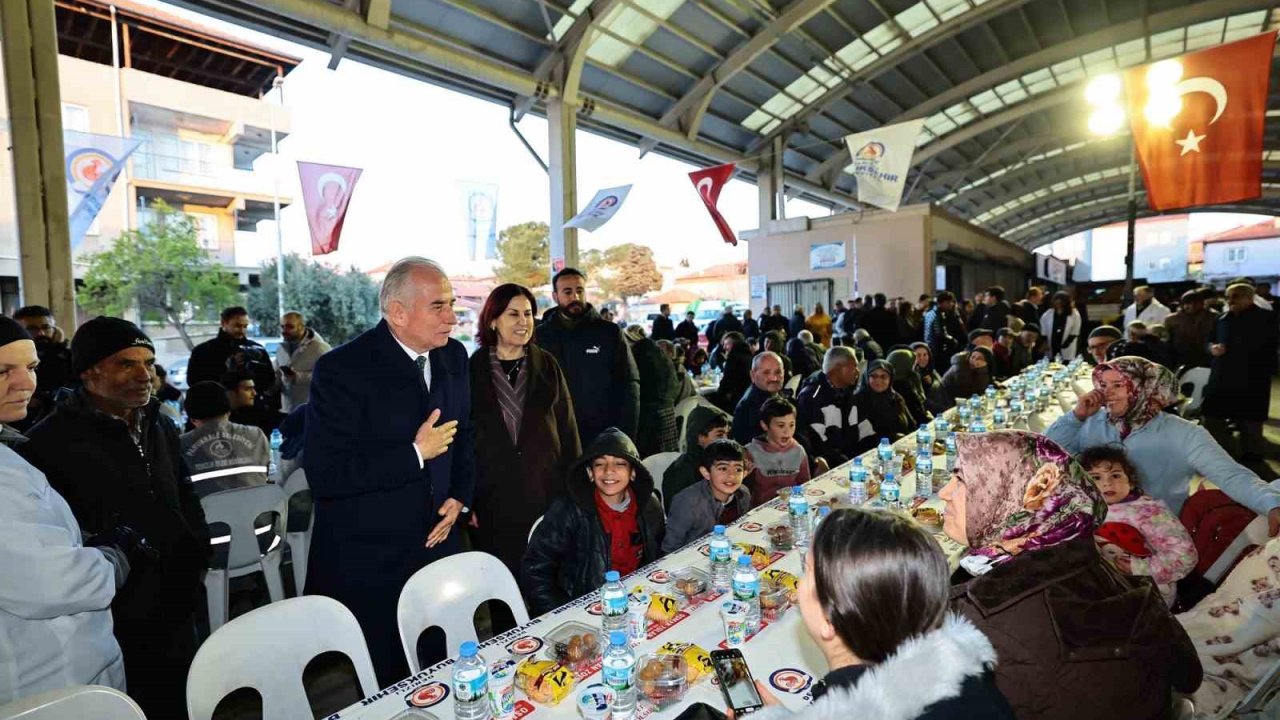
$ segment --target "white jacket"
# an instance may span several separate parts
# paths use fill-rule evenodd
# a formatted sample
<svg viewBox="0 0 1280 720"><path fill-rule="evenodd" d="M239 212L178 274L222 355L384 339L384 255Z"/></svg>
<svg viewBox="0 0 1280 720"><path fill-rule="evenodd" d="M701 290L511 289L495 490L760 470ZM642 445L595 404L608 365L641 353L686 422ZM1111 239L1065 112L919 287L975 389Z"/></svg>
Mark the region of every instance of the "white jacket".
<svg viewBox="0 0 1280 720"><path fill-rule="evenodd" d="M110 606L116 591L114 566L100 550L82 547L80 528L66 501L50 487L44 475L6 445L0 444L0 705L26 696L74 685L101 684L125 690L121 651L114 636Z"/></svg>
<svg viewBox="0 0 1280 720"><path fill-rule="evenodd" d="M282 409L285 413L289 413L296 407L307 402L314 368L319 358L332 349L320 334L308 327L305 336L291 352L287 349L287 343L282 342L277 349L277 367L290 367L295 374L292 378L280 373Z"/></svg>
<svg viewBox="0 0 1280 720"><path fill-rule="evenodd" d="M1124 309L1122 332L1127 332L1128 323L1139 320L1148 326L1155 324L1162 324L1166 318L1172 311L1154 298L1141 314L1136 316L1136 302Z"/></svg>
<svg viewBox="0 0 1280 720"><path fill-rule="evenodd" d="M1065 323L1061 353L1065 361L1069 362L1075 358L1078 346L1077 342L1082 328L1082 320L1078 310L1073 307ZM1053 321L1055 316L1054 311L1051 309L1042 314L1040 321L1041 335L1046 339L1046 348L1051 349L1052 345Z"/></svg>
<svg viewBox="0 0 1280 720"><path fill-rule="evenodd" d="M833 688L811 704L794 713L783 706L769 707L751 715L752 720L911 720L919 717L933 704L960 696L965 679L981 676L996 663L996 653L989 640L968 619L950 613L940 628L904 643L886 660L865 672L851 688Z"/></svg>

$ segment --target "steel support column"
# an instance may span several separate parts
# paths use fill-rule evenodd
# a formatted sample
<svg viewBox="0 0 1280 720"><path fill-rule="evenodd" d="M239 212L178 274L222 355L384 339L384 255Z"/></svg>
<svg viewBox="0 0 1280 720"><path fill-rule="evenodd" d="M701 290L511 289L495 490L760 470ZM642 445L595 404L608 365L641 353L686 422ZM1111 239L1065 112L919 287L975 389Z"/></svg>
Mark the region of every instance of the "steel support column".
<svg viewBox="0 0 1280 720"><path fill-rule="evenodd" d="M577 211L576 183L576 108L558 99L547 100L546 108L548 121L549 141L548 173L550 182L550 241L551 275L566 266L578 266L577 229L562 227Z"/></svg>
<svg viewBox="0 0 1280 720"><path fill-rule="evenodd" d="M5 0L0 3L0 50L3 54L5 86L10 118L21 270L20 288L23 303L46 305L65 326L74 327L75 312L68 213L54 4L45 0Z"/></svg>

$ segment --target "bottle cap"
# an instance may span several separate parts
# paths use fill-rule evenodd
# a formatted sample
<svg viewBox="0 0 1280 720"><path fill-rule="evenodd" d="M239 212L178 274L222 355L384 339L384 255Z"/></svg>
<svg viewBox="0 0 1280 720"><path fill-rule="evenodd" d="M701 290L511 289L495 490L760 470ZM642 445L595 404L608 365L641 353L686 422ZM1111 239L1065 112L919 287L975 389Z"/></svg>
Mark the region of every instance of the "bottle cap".
<svg viewBox="0 0 1280 720"><path fill-rule="evenodd" d="M610 570L605 573L605 578L606 582L618 582L620 579L620 575L618 571Z"/></svg>
<svg viewBox="0 0 1280 720"><path fill-rule="evenodd" d="M737 563L740 566L746 566L751 564L751 559L747 554L743 554L738 556Z"/></svg>
<svg viewBox="0 0 1280 720"><path fill-rule="evenodd" d="M473 657L477 655L478 650L476 641L465 641L460 648L460 653L462 657Z"/></svg>
<svg viewBox="0 0 1280 720"><path fill-rule="evenodd" d="M726 531L726 525L714 525L713 532L715 534L724 534Z"/></svg>
<svg viewBox="0 0 1280 720"><path fill-rule="evenodd" d="M610 633L610 644L616 646L624 646L628 644L627 634L623 632L615 630Z"/></svg>

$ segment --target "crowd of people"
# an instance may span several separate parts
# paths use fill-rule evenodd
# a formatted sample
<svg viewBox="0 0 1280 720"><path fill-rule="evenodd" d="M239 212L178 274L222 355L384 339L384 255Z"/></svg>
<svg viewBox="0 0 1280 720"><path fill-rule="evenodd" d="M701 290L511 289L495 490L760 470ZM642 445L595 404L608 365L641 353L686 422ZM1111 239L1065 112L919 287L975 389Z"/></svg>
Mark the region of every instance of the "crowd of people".
<svg viewBox="0 0 1280 720"><path fill-rule="evenodd" d="M274 361L246 335L252 320L243 307L223 311L218 335L193 349L185 396L163 380L150 337L126 319L99 317L82 324L67 343L48 309L26 307L0 323L0 565L0 680L0 702L71 684L98 683L127 690L152 717L185 717L185 678L196 647L210 540L200 498L305 471L313 494L315 518L305 592L339 599L360 621L380 683L388 685L408 675L396 623L396 601L408 577L431 562L470 547L498 556L517 579L531 615L541 614L598 589L607 570L628 574L888 439L903 438L961 401L1045 358L1069 361L1082 352L1093 367L1094 388L1041 435L1012 430L960 436L954 471L942 492L945 534L969 549L954 574L929 535L901 517L863 510L838 511L820 525L806 560L798 601L805 626L831 667L815 694L815 712L883 706L883 717L1091 718L1167 716L1173 692L1192 694L1202 682L1198 645L1171 613L1197 563L1197 547L1178 518L1197 474L1280 531L1280 494L1223 449L1238 430L1245 461L1266 451L1260 436L1276 362L1276 318L1254 285L1233 282L1218 313L1210 289L1189 292L1173 313L1140 287L1125 326L1091 326L1069 293L1032 288L1011 304L1003 288L990 287L971 308L946 290L911 302L881 294L784 314L781 305L739 317L730 309L704 329L663 309L651 328L613 323L586 300L587 274L567 267L552 278L554 306L539 315L537 297L516 283L495 287L478 315L478 348L470 356L451 335L457 322L451 283L439 264L415 256L394 264L382 282L379 325L334 349L294 311L280 317L284 341ZM1173 368L1209 366L1203 427L1171 412L1180 398ZM720 384L682 418L674 408L699 392L692 378L715 368ZM666 451L680 454L658 478L643 459ZM279 473L270 478L268 434L282 434Z"/></svg>

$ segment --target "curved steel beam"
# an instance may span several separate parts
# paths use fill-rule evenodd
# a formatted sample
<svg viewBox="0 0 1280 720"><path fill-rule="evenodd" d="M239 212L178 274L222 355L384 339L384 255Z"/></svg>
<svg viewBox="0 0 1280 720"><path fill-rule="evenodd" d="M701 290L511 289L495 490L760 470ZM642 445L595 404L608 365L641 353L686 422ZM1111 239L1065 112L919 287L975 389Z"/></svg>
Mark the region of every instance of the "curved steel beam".
<svg viewBox="0 0 1280 720"><path fill-rule="evenodd" d="M1045 234L1043 239L1033 243L1020 243L1021 247L1031 250L1077 233L1125 220L1127 216L1127 203L1119 205L1096 217L1063 225L1055 225ZM1188 210L1187 214L1206 212L1232 212L1280 216L1280 204L1257 204L1266 203L1266 199L1259 201L1251 201L1255 204L1235 204L1216 206L1209 206ZM1162 214L1149 210L1139 210L1136 216L1139 220L1150 217L1156 217Z"/></svg>
<svg viewBox="0 0 1280 720"><path fill-rule="evenodd" d="M1111 26L1106 29L1041 50L982 74L926 101L893 119L888 124L926 116L1008 81L1065 60L1156 33L1245 12L1268 9L1274 6L1274 0L1215 0L1192 4L1147 16L1145 24L1141 18ZM847 161L848 151L845 147L810 173L809 177L819 177L833 165L843 166ZM912 164L918 164L942 150L936 150L927 154L918 151ZM962 130L952 132L924 147L926 151ZM1035 100L1027 100L1009 107L1006 111ZM942 149L954 146L954 142Z"/></svg>

